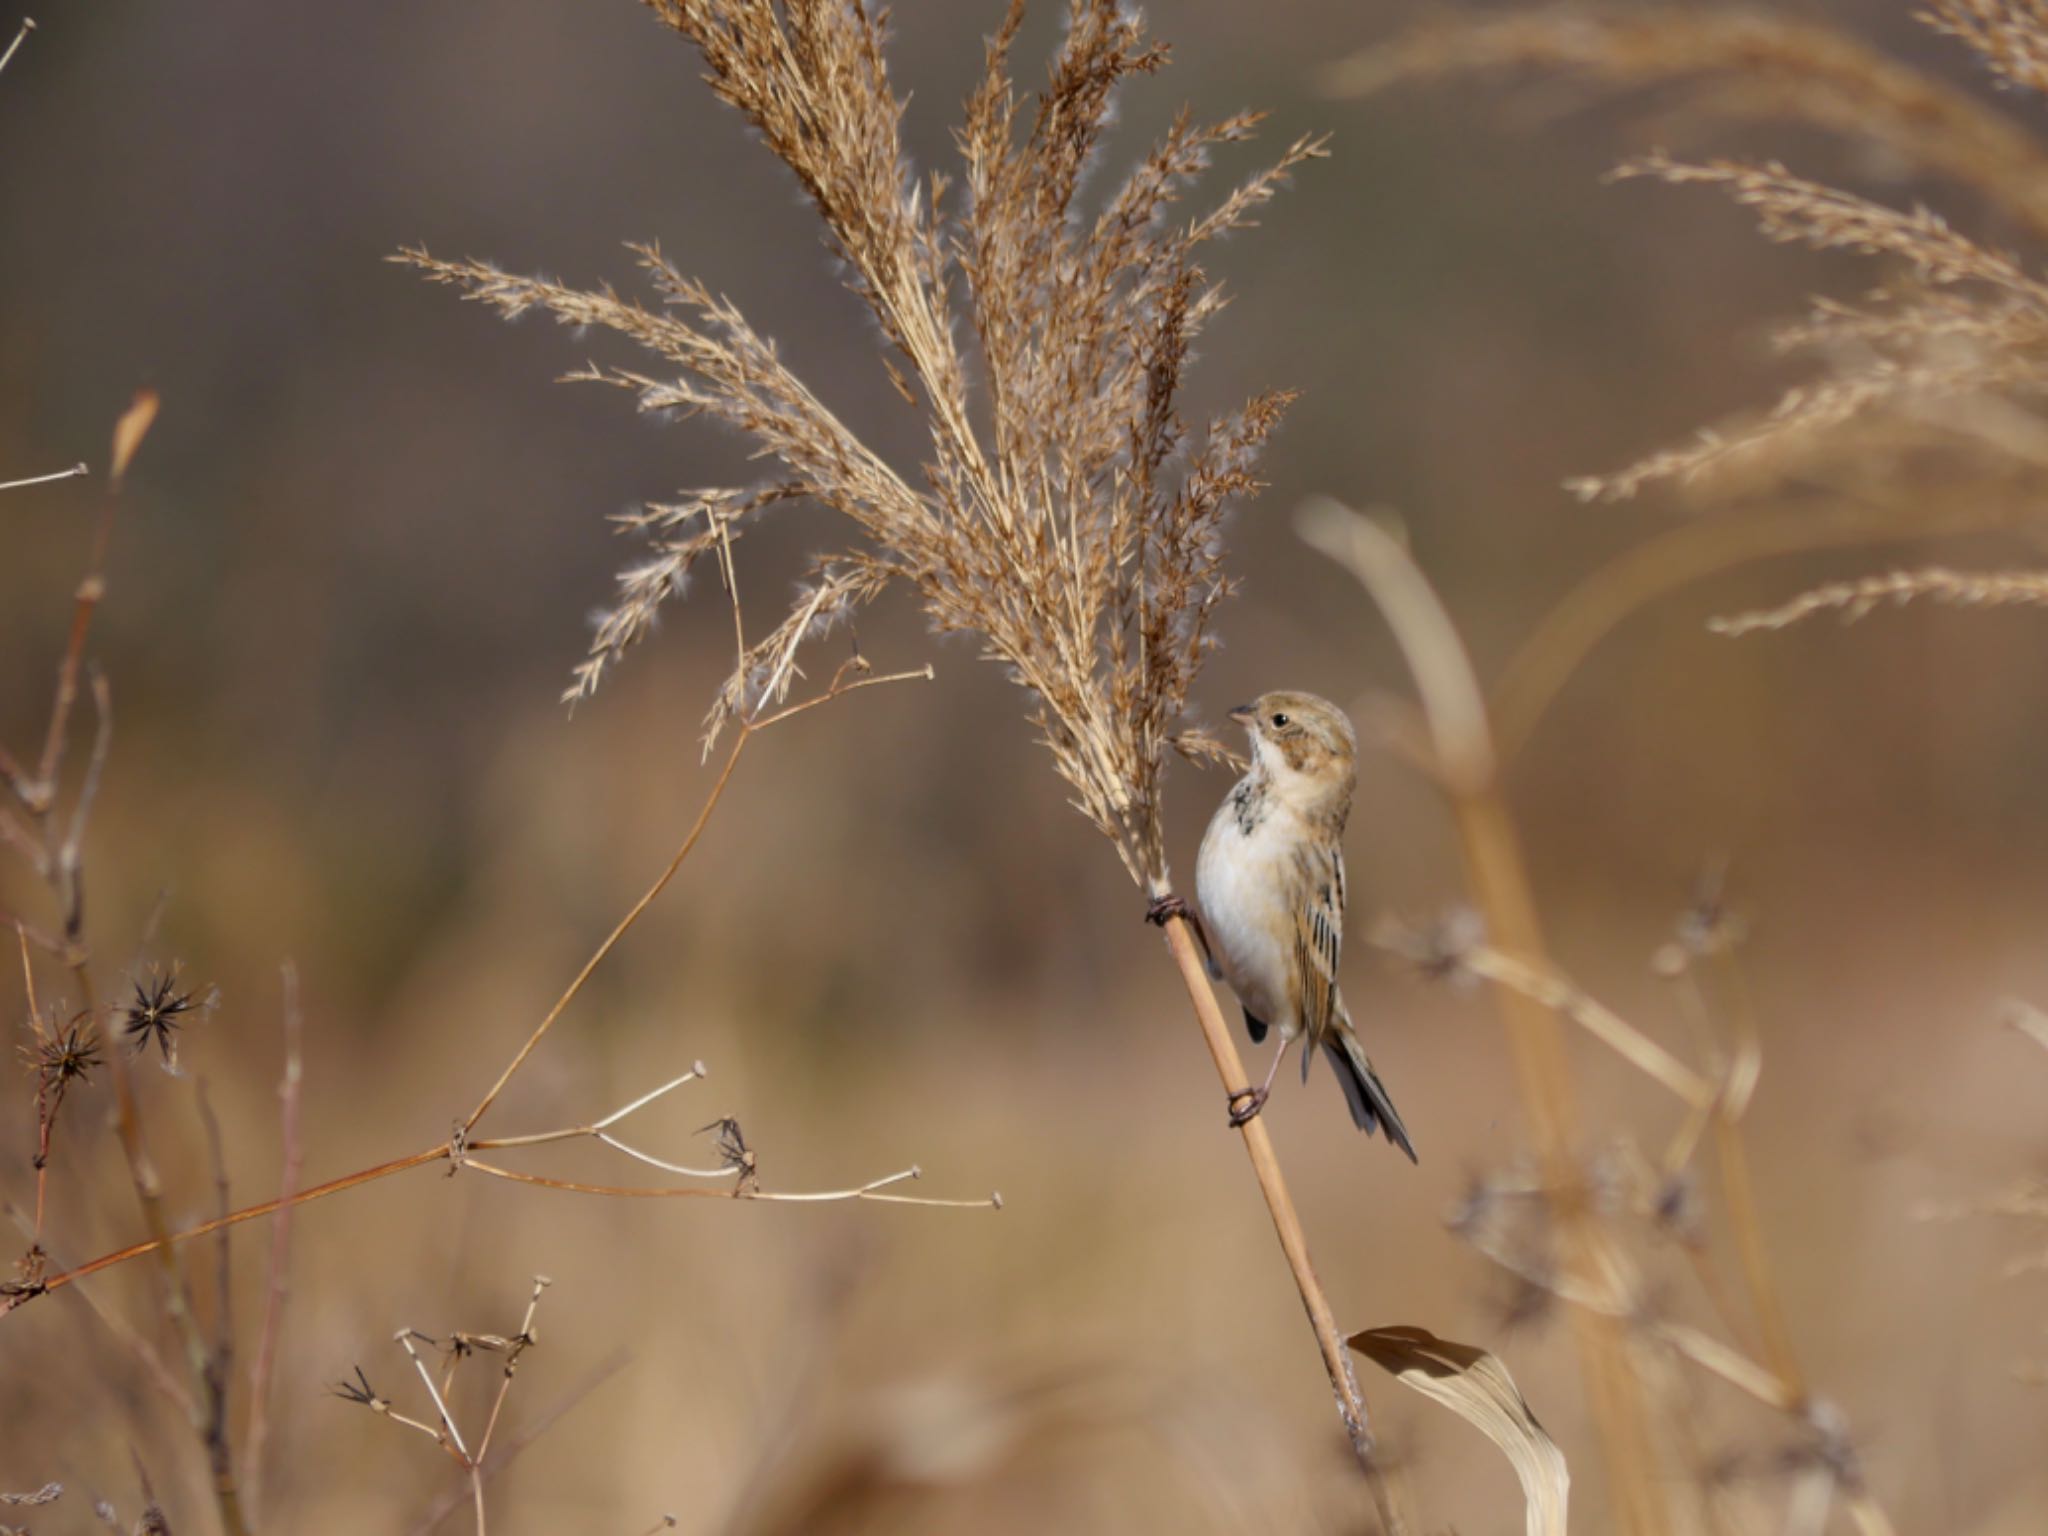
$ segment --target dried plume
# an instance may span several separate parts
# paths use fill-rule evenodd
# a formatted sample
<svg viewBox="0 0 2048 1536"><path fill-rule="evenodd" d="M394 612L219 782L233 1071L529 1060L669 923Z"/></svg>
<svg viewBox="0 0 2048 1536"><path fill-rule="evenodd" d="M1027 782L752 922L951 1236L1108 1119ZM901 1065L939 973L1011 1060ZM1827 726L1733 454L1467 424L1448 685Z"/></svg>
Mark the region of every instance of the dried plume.
<svg viewBox="0 0 2048 1536"><path fill-rule="evenodd" d="M2020 123L1963 91L1831 28L1771 12L1730 6L1600 5L1568 2L1461 16L1431 22L1339 62L1328 71L1325 88L1337 96L1367 96L1403 83L1436 82L1463 75L1560 78L1592 95L1622 95L1644 102L1662 137L1764 121L1804 123L1883 152L1866 159L1950 179L1978 189L2038 233L2048 233L2048 152ZM1942 30L1961 31L1931 17Z"/></svg>
<svg viewBox="0 0 2048 1536"><path fill-rule="evenodd" d="M1753 213L1766 239L1873 259L1889 269L1859 300L1814 298L1805 317L1776 330L1777 350L1819 365L1767 407L1715 424L1616 471L1566 482L1582 500L1622 501L1654 488L1675 488L1695 501L1725 504L1821 491L1849 506L1895 510L1874 537L1953 531L1959 502L1977 504L1961 526L2011 523L2010 507L2038 501L2048 458L2048 291L2034 249L2048 238L2048 145L2020 119L1831 29L1735 8L1561 4L1432 23L1338 64L1329 79L1337 94L1364 95L1404 82L1471 73L1562 77L1591 91L1661 99L1660 137L1733 122L1796 121L1820 128L1854 145L1862 174L1916 174L1966 188L2024 244L2018 253L2002 250L1925 205L1895 206L1767 162L1677 158L1660 150L1624 163L1614 177L1713 187ZM2039 603L2040 575L2028 569L1965 573L1937 566L1833 581L1776 606L1714 621L1726 636L1780 628L1825 610L1857 618L1878 606L1920 599L1975 606ZM1916 18L1969 49L1999 87L2048 92L2048 5L2041 0L1931 0Z"/></svg>
<svg viewBox="0 0 2048 1536"><path fill-rule="evenodd" d="M1166 749L1209 755L1222 749L1182 720L1190 689L1210 645L1213 610L1231 589L1219 529L1228 506L1257 492L1256 459L1291 397L1267 392L1196 434L1175 406L1191 346L1225 301L1196 260L1208 242L1250 224L1297 164L1323 154L1322 140L1304 139L1204 214L1182 214L1178 203L1218 146L1250 137L1259 119L1249 113L1202 126L1183 116L1097 208L1079 197L1125 80L1160 69L1166 53L1115 0L1068 0L1066 34L1036 99L1019 96L1009 62L1024 12L1016 2L994 36L956 137L964 165L961 191L908 165L898 131L906 103L888 79L883 19L856 0L647 0L658 19L696 45L716 95L742 113L802 185L887 345L882 367L930 432L926 462L906 474L865 445L804 384L733 304L678 272L654 246L633 247L651 298L638 300L408 250L399 258L512 318L538 308L566 325L603 327L636 343L664 365L651 372L596 364L571 376L631 390L643 412L707 416L744 432L777 472L762 485L694 490L622 520L650 549L628 568L565 697L586 698L707 553L730 579L732 546L761 515L792 500L818 503L852 523L853 543L816 561L787 616L764 637L748 640L707 717L707 739L787 696L801 645L838 626L896 581L915 589L936 631L971 633L1033 699L1031 717L1081 808L1115 844L1132 878L1159 891L1166 883L1156 804Z"/></svg>
<svg viewBox="0 0 2048 1536"><path fill-rule="evenodd" d="M1783 629L1825 612L1836 612L1845 624L1862 618L1884 605L1900 606L1922 598L1954 607L2048 606L2048 573L2033 571L1960 572L1942 566L1832 582L1810 590L1777 607L1714 618L1708 626L1714 633L1731 636Z"/></svg>
<svg viewBox="0 0 2048 1536"><path fill-rule="evenodd" d="M1968 423L1989 402L2026 409L2048 385L2048 289L2031 262L1992 247L1925 206L1895 207L1766 162L1677 158L1660 151L1625 162L1614 179L1648 178L1679 186L1710 185L1754 213L1767 239L1879 259L1893 270L1857 303L1817 298L1805 319L1778 331L1779 349L1817 359L1821 373L1787 389L1771 407L1723 422L1615 472L1569 482L1584 500L1626 500L1655 485L1675 485L1722 500L1778 490L1794 476L1900 477L1929 449L1996 448ZM1864 151L1861 164L1885 163L1971 188L2035 242L2048 236L2048 148L2015 118L1832 29L1736 8L1563 5L1436 23L1342 63L1332 74L1333 89L1359 95L1403 81L1466 73L1559 75L1593 89L1655 94L1665 103L1660 132L1767 120L1800 121L1841 136ZM2038 89L2048 82L2048 9L2034 0L1937 0L1919 19L1968 45L2004 83Z"/></svg>

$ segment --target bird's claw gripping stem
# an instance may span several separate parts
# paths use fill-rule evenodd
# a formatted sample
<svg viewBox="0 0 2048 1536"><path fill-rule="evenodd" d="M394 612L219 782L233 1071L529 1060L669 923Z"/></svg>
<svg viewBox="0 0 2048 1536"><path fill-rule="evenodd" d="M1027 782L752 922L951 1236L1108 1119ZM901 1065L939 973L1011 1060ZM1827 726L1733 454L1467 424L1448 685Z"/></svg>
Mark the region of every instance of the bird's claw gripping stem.
<svg viewBox="0 0 2048 1536"><path fill-rule="evenodd" d="M1191 918L1192 914L1185 899L1178 894L1168 893L1151 899L1147 907L1145 918L1148 923L1162 927L1175 917Z"/></svg>
<svg viewBox="0 0 2048 1536"><path fill-rule="evenodd" d="M1246 1088L1229 1096L1230 1113L1229 1123L1232 1128L1241 1128L1259 1115L1269 1095L1269 1087Z"/></svg>

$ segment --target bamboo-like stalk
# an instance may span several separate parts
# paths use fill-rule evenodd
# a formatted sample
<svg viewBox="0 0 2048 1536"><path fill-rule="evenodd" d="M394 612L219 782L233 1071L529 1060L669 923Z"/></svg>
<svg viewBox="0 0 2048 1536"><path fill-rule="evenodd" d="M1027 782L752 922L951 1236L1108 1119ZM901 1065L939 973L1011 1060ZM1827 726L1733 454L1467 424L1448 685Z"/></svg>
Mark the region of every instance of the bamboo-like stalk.
<svg viewBox="0 0 2048 1536"><path fill-rule="evenodd" d="M1384 1530L1394 1536L1404 1529L1375 1458L1369 1411L1350 1356L1346 1339L1313 1266L1304 1230L1262 1116L1254 1115L1238 1128L1322 1356L1350 1444L1367 1477ZM1177 966L1227 1096L1235 1101L1252 1085L1207 976L1192 926L1185 916L1173 916L1163 925L1167 946Z"/></svg>

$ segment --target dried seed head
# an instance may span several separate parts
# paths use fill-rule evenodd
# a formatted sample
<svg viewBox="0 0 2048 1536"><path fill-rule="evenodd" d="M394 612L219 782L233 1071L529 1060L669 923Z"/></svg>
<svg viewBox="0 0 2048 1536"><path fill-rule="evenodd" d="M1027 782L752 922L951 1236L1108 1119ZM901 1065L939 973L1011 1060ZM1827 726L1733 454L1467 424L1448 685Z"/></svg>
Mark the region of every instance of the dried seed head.
<svg viewBox="0 0 2048 1536"><path fill-rule="evenodd" d="M211 1002L179 986L177 966L166 969L154 967L133 983L133 997L123 1011L123 1028L132 1050L139 1053L154 1041L167 1065L175 1064L177 1037L186 1015Z"/></svg>
<svg viewBox="0 0 2048 1536"><path fill-rule="evenodd" d="M1009 65L1022 7L997 32L959 133L964 196L949 204L945 179L911 171L899 135L905 107L884 64L885 23L864 5L806 6L800 27L772 0L648 0L658 18L697 47L716 95L745 116L810 197L851 286L879 325L895 390L927 419L926 461L906 473L856 437L733 306L672 267L654 246L635 248L651 302L405 250L398 258L510 318L539 308L569 327L601 326L656 358L656 374L596 364L572 376L628 390L643 412L701 414L744 432L781 471L770 485L699 491L622 520L652 542L649 558L629 564L566 696L586 698L706 553L730 579L732 543L780 502L806 499L842 516L855 542L815 561L786 617L761 639L740 638L733 670L705 718L706 740L780 707L799 672L796 653L896 583L915 591L935 632L971 632L1031 697L1027 713L1082 810L1113 842L1135 881L1165 888L1158 785L1167 750L1212 751L1181 719L1230 581L1220 529L1229 508L1258 492L1257 459L1293 397L1270 391L1198 431L1176 404L1193 345L1224 302L1196 260L1207 243L1251 224L1296 167L1323 154L1322 140L1305 138L1206 212L1187 217L1176 207L1217 147L1249 137L1258 119L1247 113L1203 126L1183 116L1091 214L1079 199L1086 169L1098 158L1121 84L1163 67L1166 52L1119 0L1069 0L1067 32L1036 102L1020 99Z"/></svg>

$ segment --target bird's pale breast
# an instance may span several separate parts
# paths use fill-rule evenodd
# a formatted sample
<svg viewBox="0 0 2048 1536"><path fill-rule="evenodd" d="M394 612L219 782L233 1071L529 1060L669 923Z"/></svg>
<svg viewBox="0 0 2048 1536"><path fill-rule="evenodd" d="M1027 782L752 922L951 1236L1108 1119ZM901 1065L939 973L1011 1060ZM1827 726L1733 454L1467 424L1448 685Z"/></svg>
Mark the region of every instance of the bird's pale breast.
<svg viewBox="0 0 2048 1536"><path fill-rule="evenodd" d="M1278 806L1268 806L1261 815L1247 816L1235 792L1219 809L1204 838L1197 866L1197 897L1218 964L1246 1009L1289 1039L1301 1029L1289 979L1295 942L1295 915L1288 902L1291 865L1301 834L1293 816Z"/></svg>

